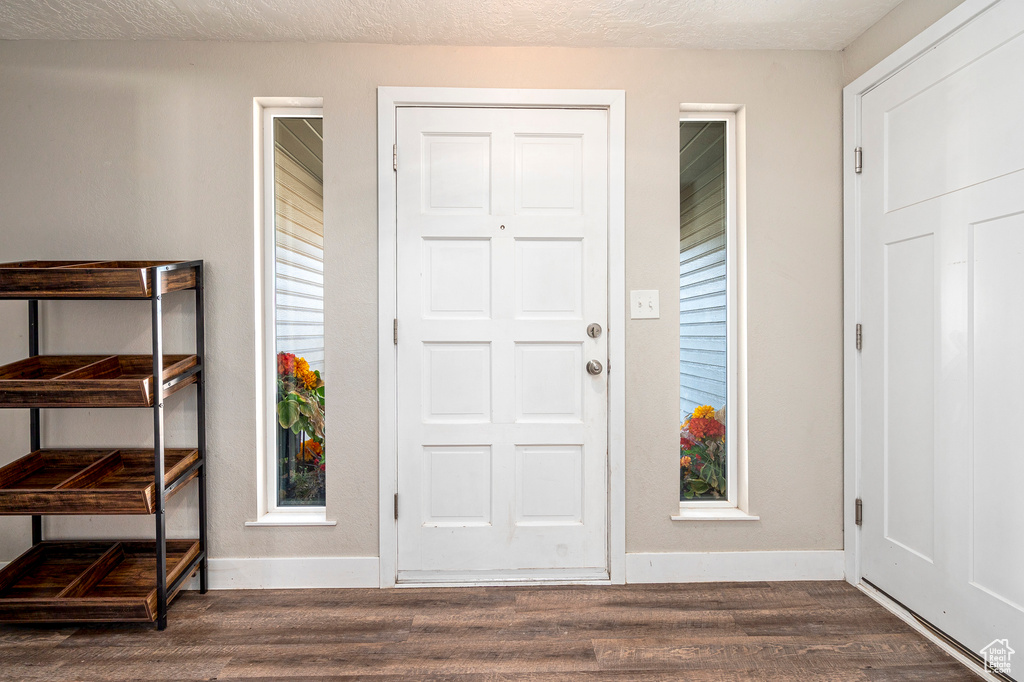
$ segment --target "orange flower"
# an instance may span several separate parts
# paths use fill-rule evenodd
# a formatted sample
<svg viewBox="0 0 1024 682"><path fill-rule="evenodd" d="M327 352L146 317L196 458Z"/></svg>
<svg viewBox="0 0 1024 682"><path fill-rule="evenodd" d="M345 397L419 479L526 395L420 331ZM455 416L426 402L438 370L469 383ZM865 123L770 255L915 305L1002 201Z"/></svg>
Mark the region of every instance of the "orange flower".
<svg viewBox="0 0 1024 682"><path fill-rule="evenodd" d="M693 417L689 421L687 426L690 433L697 439L719 439L725 436L725 426L714 419Z"/></svg>
<svg viewBox="0 0 1024 682"><path fill-rule="evenodd" d="M315 373L310 369L308 361L302 357L297 357L293 354L281 353L278 361L279 373L285 375L292 374L303 383L304 387L308 390L313 390L318 386L319 380Z"/></svg>
<svg viewBox="0 0 1024 682"><path fill-rule="evenodd" d="M691 463L691 457L687 456L683 456L680 461L682 467L689 467Z"/></svg>
<svg viewBox="0 0 1024 682"><path fill-rule="evenodd" d="M301 459L305 461L313 461L323 453L323 449L321 445L315 441L311 440L306 440L303 445L301 456Z"/></svg>

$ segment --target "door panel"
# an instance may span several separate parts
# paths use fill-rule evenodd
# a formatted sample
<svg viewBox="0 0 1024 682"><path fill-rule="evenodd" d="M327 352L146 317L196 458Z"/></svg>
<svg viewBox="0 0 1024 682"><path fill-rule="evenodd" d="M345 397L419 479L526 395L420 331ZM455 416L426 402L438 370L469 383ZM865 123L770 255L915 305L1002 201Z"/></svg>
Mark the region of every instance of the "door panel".
<svg viewBox="0 0 1024 682"><path fill-rule="evenodd" d="M948 73L940 82L928 83L930 74L900 74L901 79L919 79L912 96L891 106L885 113L887 174L886 191L886 209L892 211L1019 170L1022 164L1014 155L997 153L1005 147L1024 148L1024 129L1015 116L997 113L1014 111L1020 106L1018 89L1006 86L1006 77L1019 79L1019 71L1024 61L1024 38L1012 24L996 38L1007 41L989 53L961 51L939 47L952 61L939 67ZM985 27L977 24L968 28L968 35L953 37L959 45L978 44L980 40L988 40L988 47L996 47L990 36L983 34ZM919 71L927 71L939 61L934 58ZM978 118L987 114L983 124ZM1007 11L997 7L996 12Z"/></svg>
<svg viewBox="0 0 1024 682"><path fill-rule="evenodd" d="M1024 87L1019 66L1024 60L1024 5L1002 1L862 98L862 142L866 157L861 178L861 318L864 328L861 377L862 576L976 652L998 637L1024 643L1024 495L1024 447L1020 438L1024 377L1024 313L1024 139L1014 113L1024 108Z"/></svg>
<svg viewBox="0 0 1024 682"><path fill-rule="evenodd" d="M422 244L423 254L423 318L446 319L490 319L491 287L490 265L491 257L489 239L424 239Z"/></svg>
<svg viewBox="0 0 1024 682"><path fill-rule="evenodd" d="M934 375L935 313L934 234L925 235L884 245L885 272L884 279L885 313L884 336L886 399L883 426L886 437L884 445L884 534L887 539L931 562L934 554L934 470L935 442Z"/></svg>
<svg viewBox="0 0 1024 682"><path fill-rule="evenodd" d="M1002 601L1015 610L1024 612L1024 543L1020 541L1024 519L1024 497L1020 488L1024 479L1024 453L1019 426L1024 410L1024 399L1020 379L1024 377L1024 310L1024 212L970 225L970 286L972 290L969 329L971 336L971 391L974 398L971 413L972 538L973 550L969 569L972 585Z"/></svg>
<svg viewBox="0 0 1024 682"><path fill-rule="evenodd" d="M607 113L589 110L399 108L397 116L398 168L398 371L399 453L398 581L607 578L607 375L590 375L584 368L590 359L607 362L606 334L590 339L585 330L592 321L607 326Z"/></svg>

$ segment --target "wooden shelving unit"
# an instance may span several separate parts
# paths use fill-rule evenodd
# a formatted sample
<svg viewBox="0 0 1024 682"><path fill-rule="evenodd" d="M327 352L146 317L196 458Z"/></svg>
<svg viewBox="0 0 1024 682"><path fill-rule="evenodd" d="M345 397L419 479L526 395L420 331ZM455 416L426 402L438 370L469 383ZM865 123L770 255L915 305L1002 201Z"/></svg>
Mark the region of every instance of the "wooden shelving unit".
<svg viewBox="0 0 1024 682"><path fill-rule="evenodd" d="M26 408L30 410L31 453L0 469L0 515L32 515L33 548L0 571L0 622L155 621L159 630L167 626L167 606L189 577L199 572L201 593L208 591L207 538L203 261L26 261L0 264L0 299L28 300L29 353L26 359L0 367L0 408ZM51 299L150 300L152 315L152 355L71 356L39 354L39 301ZM40 410L44 408L147 408L153 410L154 448L43 449L41 445ZM53 542L43 540L42 516L65 514L154 515L156 540L125 541L103 540ZM162 300L165 293L193 290L195 296L196 352L192 356L163 354ZM164 435L164 398L191 385L197 386L197 448L166 449ZM192 540L166 539L165 501L195 479L199 495L199 538Z"/></svg>

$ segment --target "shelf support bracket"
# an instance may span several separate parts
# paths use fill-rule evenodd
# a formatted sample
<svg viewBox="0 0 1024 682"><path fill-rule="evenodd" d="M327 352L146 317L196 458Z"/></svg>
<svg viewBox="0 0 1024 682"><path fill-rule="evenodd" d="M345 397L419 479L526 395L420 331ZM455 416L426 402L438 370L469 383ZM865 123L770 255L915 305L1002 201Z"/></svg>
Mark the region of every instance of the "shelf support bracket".
<svg viewBox="0 0 1024 682"><path fill-rule="evenodd" d="M29 357L39 356L39 301L31 298L28 302ZM41 449L41 431L40 408L30 408L30 436L31 452ZM32 541L33 545L43 542L42 515L32 515Z"/></svg>
<svg viewBox="0 0 1024 682"><path fill-rule="evenodd" d="M207 518L207 489L206 396L205 313L205 288L204 263L200 260L196 266L195 298L196 350L199 372L197 378L197 446L201 463L198 474L199 535L201 559L199 567L200 593L205 594L208 590L208 555Z"/></svg>
<svg viewBox="0 0 1024 682"><path fill-rule="evenodd" d="M153 376L152 384L154 429L155 536L156 544L156 581L157 599L156 622L157 630L165 630L167 623L167 574L166 561L165 472L164 415L163 407L164 397L163 362L162 308L162 274L160 266L154 266L150 272L151 280Z"/></svg>

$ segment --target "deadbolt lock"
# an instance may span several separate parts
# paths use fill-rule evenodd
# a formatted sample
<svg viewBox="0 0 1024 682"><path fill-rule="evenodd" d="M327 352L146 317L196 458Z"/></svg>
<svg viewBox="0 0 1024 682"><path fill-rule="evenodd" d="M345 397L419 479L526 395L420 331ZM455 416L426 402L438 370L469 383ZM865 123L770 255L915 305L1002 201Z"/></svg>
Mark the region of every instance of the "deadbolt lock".
<svg viewBox="0 0 1024 682"><path fill-rule="evenodd" d="M602 332L602 328L600 324L596 323L591 323L587 328L587 333L589 337L595 339L601 336Z"/></svg>

